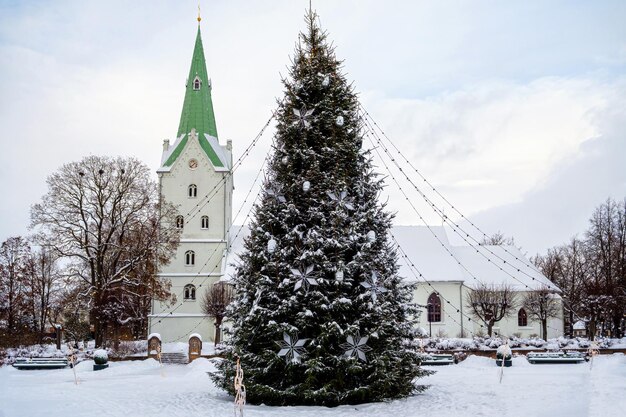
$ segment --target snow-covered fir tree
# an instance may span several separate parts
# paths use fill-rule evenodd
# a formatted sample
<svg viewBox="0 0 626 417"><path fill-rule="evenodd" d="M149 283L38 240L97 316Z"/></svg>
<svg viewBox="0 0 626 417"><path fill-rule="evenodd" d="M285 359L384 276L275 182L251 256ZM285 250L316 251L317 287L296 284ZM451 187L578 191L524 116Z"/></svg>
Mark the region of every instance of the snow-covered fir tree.
<svg viewBox="0 0 626 417"><path fill-rule="evenodd" d="M416 353L410 346L419 310L411 303L413 287L404 284L397 273L397 255L388 237L392 217L377 200L383 183L373 170L369 153L362 149L362 129L356 94L341 71L341 65L316 22L316 14L310 10L306 18L308 31L300 35L289 77L284 80L285 96L278 105L275 144L261 201L255 208L255 215L234 280L236 297L229 314L232 330L226 346L227 359L221 362L212 378L232 394L236 357L240 357L249 402L273 405L334 405L376 401L407 396L424 389L414 381L428 372L419 368Z"/></svg>

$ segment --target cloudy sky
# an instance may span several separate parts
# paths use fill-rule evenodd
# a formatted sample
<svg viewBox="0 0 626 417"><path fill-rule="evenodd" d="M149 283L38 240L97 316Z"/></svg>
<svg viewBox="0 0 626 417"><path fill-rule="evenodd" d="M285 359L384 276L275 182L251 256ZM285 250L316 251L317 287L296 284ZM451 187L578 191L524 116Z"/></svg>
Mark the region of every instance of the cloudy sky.
<svg viewBox="0 0 626 417"><path fill-rule="evenodd" d="M626 1L433 1L313 0L323 28L327 30L366 109L411 162L460 210L490 234L499 230L511 236L532 256L585 230L591 211L608 197L626 197ZM0 213L0 241L12 235L28 233L29 209L46 191L45 177L64 163L90 154L136 156L156 171L160 160L162 139L175 136L196 32L196 1L16 1L0 0ZM303 15L309 0L202 0L202 31L220 138L233 140L236 159L262 127L282 93L279 76L285 73L299 31L304 28ZM235 211L249 187L272 137L268 133L236 175ZM422 224L389 178L386 196L399 224ZM441 224L415 191L400 183L420 212L431 224Z"/></svg>

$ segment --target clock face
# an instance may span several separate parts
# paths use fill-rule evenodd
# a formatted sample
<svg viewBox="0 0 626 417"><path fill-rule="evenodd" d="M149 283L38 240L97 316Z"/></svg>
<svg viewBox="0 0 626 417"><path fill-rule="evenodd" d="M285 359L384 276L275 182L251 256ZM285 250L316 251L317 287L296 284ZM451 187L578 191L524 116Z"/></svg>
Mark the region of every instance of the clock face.
<svg viewBox="0 0 626 417"><path fill-rule="evenodd" d="M190 159L188 163L189 168L192 169L196 169L198 166L198 161L195 159Z"/></svg>

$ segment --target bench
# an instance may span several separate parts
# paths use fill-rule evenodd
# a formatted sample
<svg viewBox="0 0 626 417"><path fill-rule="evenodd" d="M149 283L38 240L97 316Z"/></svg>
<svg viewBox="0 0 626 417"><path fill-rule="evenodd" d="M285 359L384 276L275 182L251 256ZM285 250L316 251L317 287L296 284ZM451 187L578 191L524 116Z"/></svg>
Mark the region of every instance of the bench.
<svg viewBox="0 0 626 417"><path fill-rule="evenodd" d="M532 352L527 354L527 359L529 363L534 364L569 364L585 362L586 358L584 354L579 352L547 352L543 353L537 352Z"/></svg>
<svg viewBox="0 0 626 417"><path fill-rule="evenodd" d="M452 354L432 354L426 353L420 355L421 365L437 366L442 365L448 365L457 363L457 361Z"/></svg>
<svg viewBox="0 0 626 417"><path fill-rule="evenodd" d="M12 366L18 369L24 370L29 369L61 369L67 367L69 364L67 358L17 358Z"/></svg>

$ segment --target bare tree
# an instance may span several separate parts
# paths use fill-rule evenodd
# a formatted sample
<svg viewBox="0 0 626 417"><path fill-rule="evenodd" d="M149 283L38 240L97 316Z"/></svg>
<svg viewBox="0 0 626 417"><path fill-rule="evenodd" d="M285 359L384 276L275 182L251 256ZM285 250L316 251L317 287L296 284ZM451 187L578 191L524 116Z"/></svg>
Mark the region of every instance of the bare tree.
<svg viewBox="0 0 626 417"><path fill-rule="evenodd" d="M0 247L0 320L6 323L5 330L12 340L17 337L23 330L25 317L24 312L27 304L26 291L27 293L26 270L28 261L31 251L28 242L21 236L7 238Z"/></svg>
<svg viewBox="0 0 626 417"><path fill-rule="evenodd" d="M499 231L490 236L484 236L480 244L483 245L506 245L515 246L515 241L513 237L507 237Z"/></svg>
<svg viewBox="0 0 626 417"><path fill-rule="evenodd" d="M517 304L517 295L510 285L488 285L482 284L479 286L469 291L466 297L466 305L472 315L484 323L487 328L487 334L491 337L494 324L506 317L510 316L515 309Z"/></svg>
<svg viewBox="0 0 626 417"><path fill-rule="evenodd" d="M536 290L530 291L524 296L522 304L525 311L532 317L541 323L542 329L542 337L547 341L547 323L550 318L559 318L562 310L561 305L554 291L545 286L543 286Z"/></svg>
<svg viewBox="0 0 626 417"><path fill-rule="evenodd" d="M221 328L222 322L226 314L226 310L228 306L233 300L234 294L232 286L230 284L223 282L218 282L211 285L205 292L202 299L202 308L204 313L215 318L215 345L219 344L221 341Z"/></svg>
<svg viewBox="0 0 626 417"><path fill-rule="evenodd" d="M31 212L31 226L38 228L48 236L53 250L73 262L72 275L86 284L85 293L98 347L103 344L108 324L124 324L125 317L120 320L115 313L124 300L119 294L132 293L139 287L148 292L148 296L166 300L169 295L167 284L154 273L159 265L168 264L178 245L180 231L175 228L174 220L175 210L172 206L159 205L159 198L155 182L151 180L148 166L133 158L117 158L90 156L80 161L66 164L47 179L48 191L40 203L33 206Z"/></svg>
<svg viewBox="0 0 626 417"><path fill-rule="evenodd" d="M28 260L27 275L28 290L27 290L34 330L37 334L38 342L41 343L50 317L50 313L54 306L60 302L59 296L61 291L62 277L58 267L58 256L44 243L39 250L34 250Z"/></svg>
<svg viewBox="0 0 626 417"><path fill-rule="evenodd" d="M626 248L626 201L621 203L609 198L605 203L596 208L590 220L590 226L586 233L585 245L590 262L589 277L587 284L588 301L585 305L585 312L591 317L592 333L595 333L595 326L601 326L602 333L611 332L614 336L621 337L623 328L623 321L626 310Z"/></svg>

